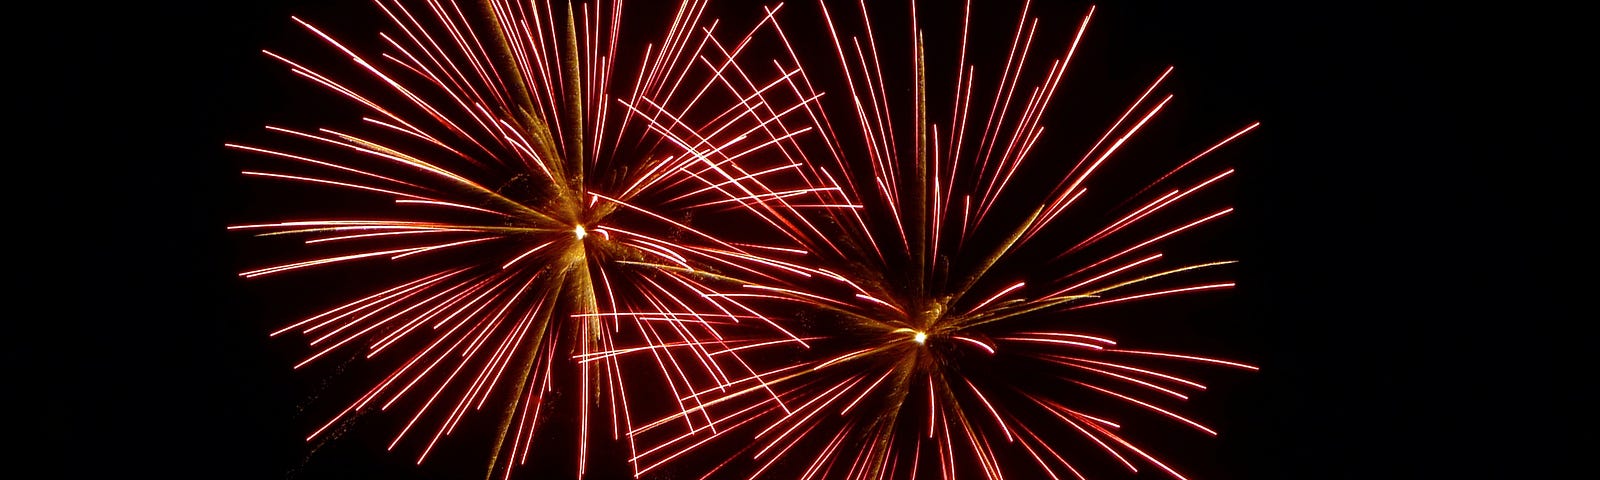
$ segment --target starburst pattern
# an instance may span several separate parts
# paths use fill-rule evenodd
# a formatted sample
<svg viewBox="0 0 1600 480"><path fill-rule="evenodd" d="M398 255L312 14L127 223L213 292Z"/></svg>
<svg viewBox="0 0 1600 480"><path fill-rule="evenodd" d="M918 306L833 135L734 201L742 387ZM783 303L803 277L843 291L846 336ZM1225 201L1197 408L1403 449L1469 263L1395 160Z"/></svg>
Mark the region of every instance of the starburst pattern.
<svg viewBox="0 0 1600 480"><path fill-rule="evenodd" d="M1061 91L1094 13L1089 7L1057 58L1038 63L1040 25L1025 2L1001 51L968 52L972 4L962 6L956 52L928 52L915 1L908 12L874 12L863 2L843 8L819 0L825 55L813 60L789 47L791 56L811 60L805 73L786 82L803 97L826 77L839 94L806 110L822 135L809 137L806 165L839 187L838 200L861 208L777 209L787 238L805 246L793 259L805 273L718 294L797 314L785 317L803 338L774 337L767 332L741 330L746 358L763 360L759 373L731 381L700 384L680 400L700 405L632 430L643 446L633 461L647 473L711 450L716 461L705 477L821 479L944 478L1085 478L1109 465L1135 472L1148 467L1182 479L1179 469L1141 445L1119 417L1153 417L1210 436L1218 433L1173 406L1206 387L1186 374L1188 366L1255 370L1251 365L1199 355L1130 348L1087 326L1098 312L1231 289L1230 261L1185 249L1180 241L1221 225L1234 209L1217 201L1234 169L1210 165L1225 146L1258 127L1252 122L1181 158L1127 158L1174 98L1162 92L1172 68L1163 70L1078 153L1047 152L1046 113ZM886 37L873 30L875 15L909 15L911 35ZM1135 173L1165 164L1132 189L1105 172L1136 159ZM903 38L906 56L884 55ZM740 455L721 455L716 444L738 449ZM934 95L929 85L947 85L949 94Z"/></svg>
<svg viewBox="0 0 1600 480"><path fill-rule="evenodd" d="M274 336L301 335L311 348L296 368L360 356L387 371L309 435L313 441L372 411L402 411L389 449L410 445L420 463L477 411L495 426L489 468L507 477L534 454L534 430L553 415L576 417L577 469L584 471L594 427L605 425L612 439L634 427L629 388L617 356L582 363L571 360L626 345L715 345L722 324L773 324L735 298L708 295L735 274L760 278L767 246L734 242L693 224L692 216L750 220L762 203L820 207L827 189L815 186L780 149L809 131L785 123L815 99L784 88L799 66L743 58L746 47L772 28L769 17L737 30L709 17L704 1L685 0L666 10L636 13L618 0L587 3L502 1L374 0L388 27L372 45L337 36L304 19L294 19L321 47L311 61L267 51L294 74L359 111L359 121L308 130L270 125L268 140L227 145L265 165L244 175L296 187L285 191L325 196L309 212L279 211L281 220L237 224L229 230L300 242L283 248L299 258L249 269L242 277L302 278L316 272L373 285L361 294L272 332ZM662 349L635 368L670 376L682 371L704 371L725 379L747 374L736 355L709 356L707 348ZM576 401L557 402L555 392L577 392Z"/></svg>

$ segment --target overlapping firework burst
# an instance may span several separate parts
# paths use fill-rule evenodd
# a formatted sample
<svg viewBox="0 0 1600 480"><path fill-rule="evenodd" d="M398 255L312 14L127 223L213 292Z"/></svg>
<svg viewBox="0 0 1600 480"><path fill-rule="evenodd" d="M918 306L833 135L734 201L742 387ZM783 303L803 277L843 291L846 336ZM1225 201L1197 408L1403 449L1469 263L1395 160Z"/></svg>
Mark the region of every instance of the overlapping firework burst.
<svg viewBox="0 0 1600 480"><path fill-rule="evenodd" d="M578 472L583 476L594 425L627 444L634 477L671 468L716 478L1084 478L1108 465L1183 474L1122 431L1119 415L1151 415L1215 436L1215 431L1171 408L1204 386L1174 366L1256 367L1203 356L1124 348L1106 334L1075 328L1084 311L1231 288L1228 259L1168 254L1169 245L1224 220L1233 209L1212 202L1233 169L1208 166L1212 153L1257 127L1252 123L1186 158L1173 158L1137 192L1089 191L1168 104L1165 69L1080 152L1040 152L1046 116L1094 13L1088 6L1070 41L1047 66L1036 61L1038 22L1025 1L1002 52L968 52L972 4L962 4L956 52L928 53L915 2L897 13L818 1L819 26L799 36L774 4L740 29L710 18L704 1L684 0L641 26L616 2L374 0L392 27L369 54L304 21L295 21L342 57L341 76L269 51L290 70L361 109L358 125L310 130L270 127L272 142L228 145L272 162L246 175L383 199L349 216L311 216L236 225L233 231L302 239L305 258L245 271L246 278L341 268L372 284L371 292L294 322L273 335L300 334L311 348L297 368L333 357L363 356L388 371L311 433L311 440L374 410L406 412L389 448L413 441L419 463L474 412L496 424L488 471L507 479L535 453L534 431L552 418L574 417ZM873 29L872 15L910 15L903 56Z"/></svg>
<svg viewBox="0 0 1600 480"><path fill-rule="evenodd" d="M421 435L420 461L473 410L487 410L500 420L498 447L513 465L525 461L549 391L581 392L570 407L579 419L578 445L587 445L592 404L605 406L614 432L627 424L626 386L615 361L575 364L570 357L616 348L619 335L646 343L706 341L708 322L656 321L619 322L613 312L694 311L697 317L758 317L735 301L706 296L717 269L744 271L761 256L683 223L682 211L715 211L773 197L806 204L818 192L796 176L795 162L761 152L806 131L786 129L780 120L811 99L786 98L773 88L796 67L763 65L767 83L726 74L761 25L720 38L729 29L706 17L704 1L680 2L658 41L626 49L621 2L564 6L556 3L488 2L479 5L379 0L376 5L392 24L376 55L359 52L308 22L295 20L354 66L342 78L269 51L295 73L362 108L359 125L311 130L270 127L289 147L228 146L274 159L273 170L249 170L245 175L363 193L389 201L355 217L316 217L238 225L232 230L305 238L307 259L242 272L248 278L343 265L372 269L375 262L415 262L399 279L373 278L372 293L294 323L273 334L300 333L314 349L297 368L333 355L359 353L393 367L392 371L311 434L313 438L364 410L409 407L412 411L389 447ZM701 361L694 349L656 357L656 368L667 373Z"/></svg>

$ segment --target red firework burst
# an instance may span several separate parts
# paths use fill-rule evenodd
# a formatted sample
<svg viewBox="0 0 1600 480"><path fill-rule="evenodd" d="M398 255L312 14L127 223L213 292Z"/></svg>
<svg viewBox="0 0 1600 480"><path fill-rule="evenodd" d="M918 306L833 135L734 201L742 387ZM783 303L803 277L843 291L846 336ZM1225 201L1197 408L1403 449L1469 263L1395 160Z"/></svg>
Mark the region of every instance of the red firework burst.
<svg viewBox="0 0 1600 480"><path fill-rule="evenodd" d="M809 130L785 125L813 100L785 87L799 66L747 59L746 47L772 29L768 18L733 29L706 15L705 1L685 0L671 9L641 14L625 9L621 0L587 3L487 1L375 0L389 27L370 45L357 45L296 17L295 21L325 48L314 63L267 51L291 71L359 111L359 121L311 130L271 126L272 140L227 145L268 162L244 175L289 185L324 199L270 221L234 225L229 230L301 241L286 248L299 258L242 272L246 278L298 275L313 270L368 286L365 292L275 331L273 336L302 335L311 347L298 368L340 357L363 357L385 372L308 436L312 441L371 411L403 411L389 449L411 442L420 463L475 412L485 410L494 438L488 468L508 477L534 453L534 430L555 411L576 418L576 463L580 476L588 462L591 429L608 418L612 437L636 427L619 357L579 363L571 360L629 345L694 345L660 350L637 368L670 376L700 371L725 381L751 374L736 355L709 356L722 324L762 323L765 318L736 298L708 295L734 274L759 278L767 247L733 242L701 229L687 214L760 214L760 204L815 205L827 189L814 187L783 147ZM554 392L579 400L560 404Z"/></svg>
<svg viewBox="0 0 1600 480"><path fill-rule="evenodd" d="M970 1L963 8L954 52L931 54L912 1L910 33L902 38L910 54L897 60L881 54L894 39L878 36L865 1L843 8L818 1L827 52L785 83L803 99L825 82L836 94L805 111L822 134L807 138L806 163L815 176L838 186L837 202L860 208L797 209L768 206L805 253L794 257L806 274L721 293L780 312L803 339L754 332L716 350L762 361L758 373L737 380L683 386L692 393L677 400L698 405L635 429L637 471L648 473L729 443L742 453L719 461L705 476L879 479L888 478L1084 478L1105 464L1135 472L1149 466L1178 479L1184 475L1125 431L1121 417L1161 419L1212 436L1217 432L1171 407L1206 387L1175 369L1182 364L1255 370L1254 366L1202 356L1127 348L1086 325L1108 308L1233 288L1227 259L1208 258L1177 241L1216 226L1234 210L1219 201L1218 188L1235 170L1209 166L1217 151L1258 126L1254 122L1181 157L1142 159L1162 170L1129 169L1142 183L1108 175L1162 118L1174 96L1160 93L1172 69L1167 68L1072 156L1035 151L1046 143L1045 115L1065 80L1095 10L1090 6L1057 57L1045 65L1034 61L1041 32L1026 3L997 53L969 51ZM949 95L929 95L930 84L950 86ZM806 58L792 47L792 30L784 41L791 58ZM618 350L588 357L591 362L625 352Z"/></svg>

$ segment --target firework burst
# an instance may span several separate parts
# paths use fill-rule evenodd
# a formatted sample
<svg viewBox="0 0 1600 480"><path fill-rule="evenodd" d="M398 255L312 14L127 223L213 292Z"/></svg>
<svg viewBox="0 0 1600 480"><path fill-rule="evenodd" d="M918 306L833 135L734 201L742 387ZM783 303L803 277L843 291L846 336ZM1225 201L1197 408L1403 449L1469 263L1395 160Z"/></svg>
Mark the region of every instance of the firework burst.
<svg viewBox="0 0 1600 480"><path fill-rule="evenodd" d="M750 377L701 386L680 399L700 406L646 424L631 432L643 446L634 459L640 472L651 472L720 445L733 444L742 454L723 458L705 476L867 479L900 478L1084 478L1109 466L1135 472L1148 468L1182 479L1180 471L1125 432L1123 417L1152 418L1214 437L1217 432L1173 408L1205 387L1178 367L1195 366L1256 370L1250 365L1202 356L1127 348L1090 325L1114 308L1233 288L1227 259L1194 254L1179 241L1219 225L1234 210L1215 201L1232 168L1210 166L1218 151L1257 127L1253 122L1180 157L1139 159L1164 166L1140 174L1140 185L1108 175L1162 118L1174 96L1161 92L1172 68L1161 71L1073 155L1036 151L1042 145L1059 145L1044 130L1046 112L1062 87L1095 10L1088 6L1055 59L1037 62L1043 35L1026 2L998 51L968 51L972 4L963 6L953 51L929 52L915 2L909 2L910 35L880 36L867 2L841 7L819 0L824 51L787 84L803 97L826 78L835 95L806 112L819 131L806 154L815 175L839 187L838 202L861 208L781 209L788 238L804 246L805 278L749 285L719 295L760 303L771 311L802 312L786 317L803 338L750 339L738 349L766 362ZM887 57L888 45L904 45L907 56ZM931 95L930 84L950 87L947 94ZM1109 330L1125 328L1134 319L1120 319Z"/></svg>
<svg viewBox="0 0 1600 480"><path fill-rule="evenodd" d="M269 125L270 140L227 145L265 166L244 175L295 187L284 191L312 195L309 213L286 211L276 220L230 226L259 240L291 239L284 250L297 257L244 271L241 277L302 278L309 270L370 287L364 292L273 332L274 336L301 335L309 351L296 368L361 356L386 372L309 434L314 441L375 410L403 412L389 449L410 445L419 464L469 418L485 417L493 438L488 469L508 477L534 453L534 432L555 410L575 420L577 472L583 473L596 428L616 438L635 426L619 357L579 363L572 360L627 345L696 345L692 348L655 349L640 369L669 376L692 370L726 380L749 374L736 355L708 356L720 326L764 321L737 298L708 295L731 274L759 276L765 246L728 242L694 225L692 217L760 213L756 205L776 201L791 208L816 203L828 189L812 186L782 147L809 130L785 125L816 97L794 97L786 82L798 68L767 61L741 68L745 47L773 26L767 17L735 30L708 16L704 1L685 0L666 10L634 14L619 1L563 2L376 0L373 5L389 26L371 45L339 37L303 19L293 19L321 48L311 61L267 51L293 73L357 110L359 121L309 130Z"/></svg>

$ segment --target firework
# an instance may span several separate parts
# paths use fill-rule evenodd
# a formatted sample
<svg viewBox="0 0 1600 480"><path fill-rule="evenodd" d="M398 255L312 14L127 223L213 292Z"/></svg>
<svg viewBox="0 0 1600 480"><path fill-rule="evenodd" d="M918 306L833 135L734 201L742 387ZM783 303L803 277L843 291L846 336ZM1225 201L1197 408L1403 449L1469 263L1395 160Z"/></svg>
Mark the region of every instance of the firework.
<svg viewBox="0 0 1600 480"><path fill-rule="evenodd" d="M1138 159L1136 186L1108 173L1125 163L1174 98L1162 91L1172 68L1160 71L1071 155L1037 148L1065 142L1044 132L1046 113L1065 83L1095 10L1086 9L1054 59L1040 63L1042 28L1026 3L996 51L969 51L970 2L960 10L959 32L940 36L954 51L930 52L915 1L908 12L871 12L864 3L842 6L819 0L824 49L788 53L808 60L806 71L785 81L801 97L820 88L832 88L830 99L805 109L821 134L810 137L806 157L814 175L839 187L836 202L861 208L775 209L791 227L784 233L805 248L796 261L807 274L719 293L777 311L802 312L785 318L802 337L748 340L737 349L764 363L749 377L703 386L680 398L700 405L630 431L642 445L633 460L640 472L651 472L728 444L740 454L719 457L705 477L821 479L944 478L1084 478L1108 467L1135 472L1148 468L1182 479L1179 469L1139 442L1123 425L1150 418L1214 437L1218 433L1173 407L1206 387L1185 373L1196 366L1256 370L1250 365L1203 356L1122 347L1103 330L1127 329L1138 319L1124 318L1106 327L1104 312L1231 288L1229 260L1192 252L1180 241L1219 225L1233 210L1219 202L1219 188L1235 171L1209 165L1223 148L1258 125L1251 122L1183 156ZM885 14L911 18L909 35L883 36L872 27ZM908 55L884 55L900 44Z"/></svg>
<svg viewBox="0 0 1600 480"><path fill-rule="evenodd" d="M576 468L582 476L596 428L615 438L635 427L621 358L574 362L623 345L692 345L688 348L648 348L650 360L631 368L667 375L708 374L723 381L750 374L736 355L708 355L722 325L760 323L765 319L735 298L708 295L734 274L760 278L763 247L723 239L696 226L691 216L737 215L762 225L759 204L774 201L792 207L816 203L823 193L783 151L808 129L787 126L815 97L794 97L786 82L798 67L742 57L745 47L773 26L767 17L735 29L709 17L703 1L685 0L666 10L634 13L619 0L576 4L553 2L376 0L373 5L389 27L372 41L347 38L295 17L320 49L304 55L266 54L341 102L327 116L354 108L356 121L312 129L269 126L270 140L228 144L265 166L243 173L318 199L306 205L287 194L279 219L231 226L264 242L259 253L298 257L245 270L240 276L301 279L315 271L341 283L338 291L365 290L271 333L306 338L309 351L296 368L360 357L384 372L308 435L313 442L374 411L400 412L390 448L414 448L418 464L471 418L485 418L493 437L488 469L507 478L534 453L534 430L554 414L575 419ZM558 392L575 401L555 402Z"/></svg>

